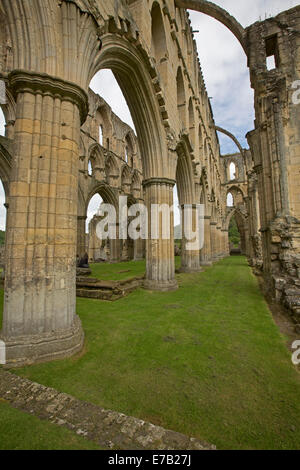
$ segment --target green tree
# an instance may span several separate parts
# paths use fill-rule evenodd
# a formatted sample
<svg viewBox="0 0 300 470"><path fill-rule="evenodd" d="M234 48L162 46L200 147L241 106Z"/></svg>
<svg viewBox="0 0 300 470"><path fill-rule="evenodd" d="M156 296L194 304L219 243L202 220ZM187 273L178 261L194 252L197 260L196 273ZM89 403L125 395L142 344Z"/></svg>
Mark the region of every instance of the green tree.
<svg viewBox="0 0 300 470"><path fill-rule="evenodd" d="M229 239L232 244L237 248L240 243L240 234L237 225L235 217L232 217L230 221L229 230Z"/></svg>

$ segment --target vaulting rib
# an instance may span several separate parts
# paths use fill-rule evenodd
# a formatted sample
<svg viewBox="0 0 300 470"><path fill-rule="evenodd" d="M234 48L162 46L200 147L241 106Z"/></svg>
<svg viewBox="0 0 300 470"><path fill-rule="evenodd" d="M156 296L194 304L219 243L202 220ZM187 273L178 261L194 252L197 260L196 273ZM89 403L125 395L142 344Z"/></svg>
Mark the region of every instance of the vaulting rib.
<svg viewBox="0 0 300 470"><path fill-rule="evenodd" d="M175 0L176 7L187 9L194 10L208 15L214 18L226 26L235 36L241 44L247 56L248 56L247 44L246 39L246 32L242 25L232 16L228 12L222 8L211 2L204 0Z"/></svg>

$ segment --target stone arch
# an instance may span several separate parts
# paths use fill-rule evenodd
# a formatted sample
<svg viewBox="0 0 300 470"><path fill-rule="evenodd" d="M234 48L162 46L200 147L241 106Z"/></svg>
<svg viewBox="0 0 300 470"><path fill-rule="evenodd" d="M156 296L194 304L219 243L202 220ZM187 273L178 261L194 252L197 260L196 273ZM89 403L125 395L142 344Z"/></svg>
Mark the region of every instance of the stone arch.
<svg viewBox="0 0 300 470"><path fill-rule="evenodd" d="M245 196L243 190L239 187L235 185L232 185L227 189L226 198L227 199L228 194L232 193L234 207L244 202L244 198Z"/></svg>
<svg viewBox="0 0 300 470"><path fill-rule="evenodd" d="M96 194L99 194L103 200L104 203L110 204L115 207L117 214L118 212L118 201L117 197L115 193L109 185L103 182L96 184L95 185L89 193L85 201L85 214L87 213L88 207L91 200Z"/></svg>
<svg viewBox="0 0 300 470"><path fill-rule="evenodd" d="M12 157L10 151L8 142L0 137L0 178L2 182L6 198L6 202L7 202L9 193L9 184L11 175Z"/></svg>
<svg viewBox="0 0 300 470"><path fill-rule="evenodd" d="M240 235L241 241L241 252L242 254L246 254L248 242L247 244L246 234L247 222L245 215L236 207L233 208L233 209L229 211L225 220L225 230L229 231L230 222L233 217L235 218Z"/></svg>
<svg viewBox="0 0 300 470"><path fill-rule="evenodd" d="M130 194L131 187L132 183L132 175L128 166L129 165L124 165L124 166L121 173L121 185L122 191L126 194Z"/></svg>
<svg viewBox="0 0 300 470"><path fill-rule="evenodd" d="M245 166L246 166L245 152L244 151L241 145L236 137L230 132L218 126L213 126L216 131L222 133L228 137L234 142L238 149L243 159Z"/></svg>
<svg viewBox="0 0 300 470"><path fill-rule="evenodd" d="M195 192L194 175L192 162L191 157L191 150L192 150L186 137L184 137L180 142L177 147L177 153L178 157L176 173L176 178L178 193L179 204L182 206L184 204L193 204L196 202L195 197Z"/></svg>
<svg viewBox="0 0 300 470"><path fill-rule="evenodd" d="M141 196L141 179L139 174L138 171L135 170L132 177L131 194L137 199L139 199Z"/></svg>
<svg viewBox="0 0 300 470"><path fill-rule="evenodd" d="M246 31L238 21L225 10L217 5L211 2L204 0L175 0L175 5L180 8L188 9L197 11L208 15L214 18L220 22L228 28L234 35L238 40L242 46L247 56L248 52L246 37Z"/></svg>
<svg viewBox="0 0 300 470"><path fill-rule="evenodd" d="M140 152L142 157L142 163L145 179L155 176L162 176L166 174L167 149L165 143L165 133L160 112L159 106L147 63L145 59L134 45L123 37L117 36L113 34L106 34L102 40L102 48L90 70L89 82L97 72L102 69L111 69L117 81L126 100L136 129Z"/></svg>
<svg viewBox="0 0 300 470"><path fill-rule="evenodd" d="M106 174L105 173L105 158L102 147L98 144L94 144L90 147L89 152L89 157L88 161L91 162L92 168L92 172L93 176L97 179L105 179Z"/></svg>
<svg viewBox="0 0 300 470"><path fill-rule="evenodd" d="M106 159L105 164L105 170L107 183L115 187L118 183L119 177L119 169L116 160L112 154L109 154Z"/></svg>

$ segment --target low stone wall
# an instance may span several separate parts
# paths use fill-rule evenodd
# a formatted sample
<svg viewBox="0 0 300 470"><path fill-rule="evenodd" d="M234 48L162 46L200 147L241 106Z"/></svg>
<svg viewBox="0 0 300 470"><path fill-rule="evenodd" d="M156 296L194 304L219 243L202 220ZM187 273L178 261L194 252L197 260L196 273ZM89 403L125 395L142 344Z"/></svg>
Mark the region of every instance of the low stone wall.
<svg viewBox="0 0 300 470"><path fill-rule="evenodd" d="M121 413L104 409L89 403L80 401L71 396L20 377L0 369L0 399L7 402L15 408L69 429L91 441L95 442L102 448L111 449L136 450L215 450L215 446L206 443L173 431L168 430L133 417L129 417Z"/></svg>

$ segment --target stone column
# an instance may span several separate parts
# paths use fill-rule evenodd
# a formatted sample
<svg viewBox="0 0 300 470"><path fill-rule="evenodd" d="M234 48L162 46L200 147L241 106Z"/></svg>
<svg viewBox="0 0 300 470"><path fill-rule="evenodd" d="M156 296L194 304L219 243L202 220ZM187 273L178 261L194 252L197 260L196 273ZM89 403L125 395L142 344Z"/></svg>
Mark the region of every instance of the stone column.
<svg viewBox="0 0 300 470"><path fill-rule="evenodd" d="M141 239L139 239L134 241L134 260L136 261L143 260L145 257L145 240Z"/></svg>
<svg viewBox="0 0 300 470"><path fill-rule="evenodd" d="M210 266L212 265L211 256L211 224L210 226L211 217L209 216L205 216L204 219L204 245L200 253L200 257L201 263L199 263L203 266Z"/></svg>
<svg viewBox="0 0 300 470"><path fill-rule="evenodd" d="M224 229L222 229L223 247L223 257L228 257L230 255L229 244L229 239L228 230Z"/></svg>
<svg viewBox="0 0 300 470"><path fill-rule="evenodd" d="M222 242L221 237L222 239L221 227L219 226L217 226L216 234L216 238L217 254L217 258L218 260L222 258Z"/></svg>
<svg viewBox="0 0 300 470"><path fill-rule="evenodd" d="M182 215L182 238L181 261L181 265L180 272L192 273L193 272L201 272L200 259L200 250L190 250L189 245L190 241L186 239L185 234L185 217L184 215L185 205L181 205ZM197 205L187 205L187 210L191 211L192 223L192 230L195 231L196 227L197 209Z"/></svg>
<svg viewBox="0 0 300 470"><path fill-rule="evenodd" d="M151 229L151 222L153 222L153 214L151 214L151 208L153 204L163 204L169 207L173 207L173 189L175 184L175 180L170 180L166 178L151 178L143 182L145 194L145 200L148 211L148 238L146 244L146 260L147 262L145 288L151 290L156 290L165 291L176 290L178 286L175 277L174 244L174 214L171 212L169 225L163 217L159 217L158 224L158 239L152 238L154 235ZM164 223L169 226L169 233L166 239L162 239Z"/></svg>
<svg viewBox="0 0 300 470"><path fill-rule="evenodd" d="M110 262L113 263L119 263L121 260L123 242L124 241L119 239L119 223L116 223L116 238L115 240L111 239L109 240L110 248Z"/></svg>
<svg viewBox="0 0 300 470"><path fill-rule="evenodd" d="M211 241L211 258L212 262L214 262L218 260L217 253L217 223L215 222L210 222Z"/></svg>
<svg viewBox="0 0 300 470"><path fill-rule="evenodd" d="M9 194L9 214L7 227L6 246L7 261L6 272L3 329L1 337L6 347L6 364L11 365L20 365L70 356L80 350L83 344L83 333L80 321L76 314L76 291L75 287L76 269L78 179L78 150L80 127L85 120L88 109L88 101L86 93L77 86L49 76L15 71L9 77L10 85L17 102L15 130L14 151Z"/></svg>
<svg viewBox="0 0 300 470"><path fill-rule="evenodd" d="M86 243L86 221L87 217L85 216L78 216L77 219L77 255L80 259L83 257L87 250Z"/></svg>

